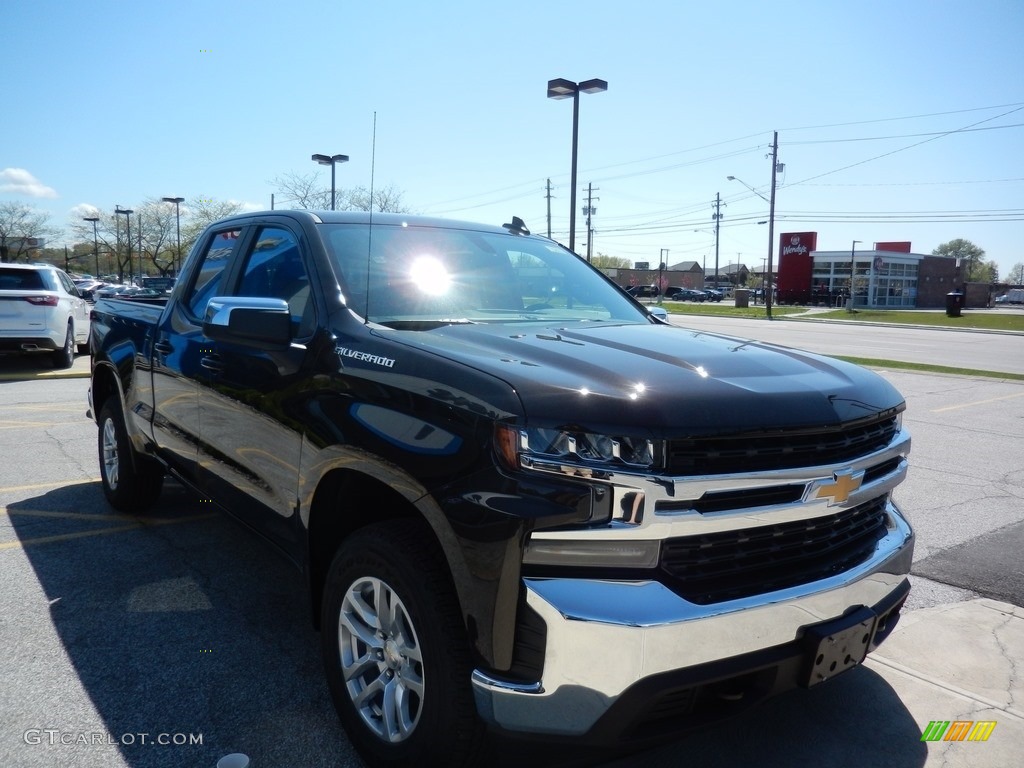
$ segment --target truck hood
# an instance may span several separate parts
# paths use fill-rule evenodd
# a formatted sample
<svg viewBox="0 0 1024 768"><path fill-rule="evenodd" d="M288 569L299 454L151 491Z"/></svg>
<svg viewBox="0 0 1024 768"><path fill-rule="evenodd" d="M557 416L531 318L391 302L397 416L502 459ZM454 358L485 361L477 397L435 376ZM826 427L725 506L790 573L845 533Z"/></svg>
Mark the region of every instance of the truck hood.
<svg viewBox="0 0 1024 768"><path fill-rule="evenodd" d="M569 425L594 431L666 437L827 426L867 417L903 405L903 397L888 382L866 369L823 356L765 343L656 324L576 324L560 326L453 325L426 332L399 332L402 341L502 379L518 393L528 424Z"/></svg>

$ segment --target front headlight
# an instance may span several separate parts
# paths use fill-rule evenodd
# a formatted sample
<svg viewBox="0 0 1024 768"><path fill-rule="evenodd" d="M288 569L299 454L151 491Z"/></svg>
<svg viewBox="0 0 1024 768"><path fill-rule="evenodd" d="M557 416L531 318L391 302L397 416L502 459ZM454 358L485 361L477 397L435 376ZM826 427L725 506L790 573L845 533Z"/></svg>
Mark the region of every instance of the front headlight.
<svg viewBox="0 0 1024 768"><path fill-rule="evenodd" d="M661 465L663 453L662 442L640 437L606 435L566 429L528 428L500 424L496 426L495 442L499 455L510 468L521 468L523 459L536 459L542 461L552 461L578 467L608 469L652 470Z"/></svg>

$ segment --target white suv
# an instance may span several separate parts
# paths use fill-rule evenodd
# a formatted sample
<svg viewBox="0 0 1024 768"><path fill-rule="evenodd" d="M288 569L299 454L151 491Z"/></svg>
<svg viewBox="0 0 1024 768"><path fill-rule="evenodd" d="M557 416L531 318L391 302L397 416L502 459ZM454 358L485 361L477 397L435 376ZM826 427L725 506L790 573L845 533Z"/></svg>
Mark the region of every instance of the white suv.
<svg viewBox="0 0 1024 768"><path fill-rule="evenodd" d="M0 352L12 351L21 353L48 352L52 357L55 368L68 368L73 364L75 348L82 354L87 353L90 327L90 307L82 297L69 276L61 270L50 265L37 265L0 263Z"/></svg>

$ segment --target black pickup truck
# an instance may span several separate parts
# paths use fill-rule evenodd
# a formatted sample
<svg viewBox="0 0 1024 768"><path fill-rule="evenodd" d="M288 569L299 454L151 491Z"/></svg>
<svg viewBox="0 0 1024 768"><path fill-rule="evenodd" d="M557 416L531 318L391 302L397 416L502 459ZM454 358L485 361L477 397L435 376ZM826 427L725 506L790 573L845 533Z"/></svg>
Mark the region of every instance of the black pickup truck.
<svg viewBox="0 0 1024 768"><path fill-rule="evenodd" d="M169 299L162 301L100 300L93 309L90 405L96 417L103 489L114 508L137 512L154 503L168 473L266 537L302 570L321 637L327 682L342 722L368 765L474 765L491 731L596 744L644 743L740 710L788 688L812 686L856 665L892 630L907 593L914 534L891 497L906 474L910 439L902 426L903 398L882 378L860 367L800 351L675 327L652 316L601 273L553 241L530 234L519 218L501 227L396 215L276 211L235 216L212 225L195 245Z"/></svg>

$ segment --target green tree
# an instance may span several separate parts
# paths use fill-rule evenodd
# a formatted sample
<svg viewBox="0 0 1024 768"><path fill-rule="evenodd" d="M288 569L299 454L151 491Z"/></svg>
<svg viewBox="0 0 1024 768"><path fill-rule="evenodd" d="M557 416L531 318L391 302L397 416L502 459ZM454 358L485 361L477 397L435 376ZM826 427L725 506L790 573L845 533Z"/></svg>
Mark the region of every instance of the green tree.
<svg viewBox="0 0 1024 768"><path fill-rule="evenodd" d="M957 259L961 264L963 271L963 279L968 282L988 282L988 271L984 269L987 265L982 262L986 252L983 249L966 239L959 238L939 245L933 251L931 255Z"/></svg>
<svg viewBox="0 0 1024 768"><path fill-rule="evenodd" d="M1018 262L1013 265L1007 278L1008 282L1014 285L1024 285L1024 263Z"/></svg>
<svg viewBox="0 0 1024 768"><path fill-rule="evenodd" d="M597 254L592 257L591 262L593 266L599 269L630 269L633 263L628 259L620 257L616 257L598 252Z"/></svg>
<svg viewBox="0 0 1024 768"><path fill-rule="evenodd" d="M995 283L999 281L999 269L998 264L994 261L990 260L983 263L978 266L972 279L976 282L989 283Z"/></svg>

